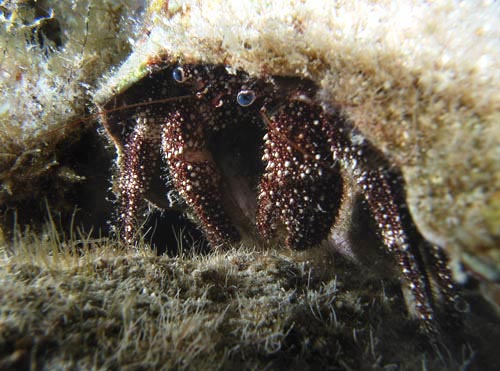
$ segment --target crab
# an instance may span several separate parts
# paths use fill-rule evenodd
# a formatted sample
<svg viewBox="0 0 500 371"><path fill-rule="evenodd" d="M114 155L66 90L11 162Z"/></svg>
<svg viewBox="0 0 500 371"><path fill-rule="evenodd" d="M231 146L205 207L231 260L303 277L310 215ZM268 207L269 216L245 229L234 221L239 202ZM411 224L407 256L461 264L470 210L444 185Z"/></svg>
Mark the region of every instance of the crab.
<svg viewBox="0 0 500 371"><path fill-rule="evenodd" d="M429 275L436 282L445 308L453 308L458 297L457 290L447 265L447 257L439 246L427 245L426 258L412 242L412 226L405 204L402 178L390 163L356 128L342 113L341 108L322 105L317 97L318 88L308 79L276 76L255 77L226 65L178 63L167 59L150 63L147 76L100 107L103 126L118 149L118 191L121 202L119 214L124 241L132 243L137 232L138 211L145 199L162 208L172 207L172 192L176 193L194 216L212 246L235 244L249 231L241 227L242 214L253 222L258 238L265 243L284 237L285 246L294 249L306 249L319 244L327 238L336 219L343 197L345 175L352 177L362 192L386 249L396 257L402 276L414 298L416 311L427 332L437 332L436 305L433 299ZM220 153L220 139L226 131L258 134L249 137L262 162L251 159L224 158ZM260 179L243 175L246 165L261 173ZM238 179L226 180L229 166L238 167ZM239 194L252 194L257 201L247 204ZM227 198L227 192L236 196Z"/></svg>

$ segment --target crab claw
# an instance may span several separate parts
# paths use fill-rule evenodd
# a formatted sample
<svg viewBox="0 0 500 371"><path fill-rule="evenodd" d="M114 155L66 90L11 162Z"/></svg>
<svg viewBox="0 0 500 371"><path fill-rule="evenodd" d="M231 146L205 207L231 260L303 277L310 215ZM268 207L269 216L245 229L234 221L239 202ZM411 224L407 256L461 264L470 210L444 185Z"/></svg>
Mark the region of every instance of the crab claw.
<svg viewBox="0 0 500 371"><path fill-rule="evenodd" d="M217 167L211 155L206 146L204 127L208 124L203 120L203 116L196 118L191 114L193 107L186 104L179 103L168 113L162 126L162 149L175 187L186 202L193 210L199 220L208 239L212 246L239 241L240 236L224 209L220 189L221 178ZM193 104L202 105L202 102L197 101Z"/></svg>
<svg viewBox="0 0 500 371"><path fill-rule="evenodd" d="M269 133L264 137L265 144L263 159L267 166L261 180L258 208L256 223L259 231L265 239L271 239L275 234L279 224L284 225L287 233L286 246L297 249L304 249L318 244L326 238L337 215L342 197L342 179L338 172L338 168L329 155L329 147L319 124L320 112L305 102L293 100L286 106L286 112L283 110L267 121Z"/></svg>

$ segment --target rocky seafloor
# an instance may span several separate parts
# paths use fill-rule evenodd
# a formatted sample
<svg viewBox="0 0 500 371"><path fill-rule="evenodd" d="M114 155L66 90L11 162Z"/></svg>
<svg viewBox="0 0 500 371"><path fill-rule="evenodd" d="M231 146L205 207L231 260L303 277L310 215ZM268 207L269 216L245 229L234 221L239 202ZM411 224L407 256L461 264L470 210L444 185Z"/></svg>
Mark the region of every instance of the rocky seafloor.
<svg viewBox="0 0 500 371"><path fill-rule="evenodd" d="M494 370L500 365L495 343L500 333L499 321L472 289L466 296L470 306L462 328L431 341L418 330L418 322L409 319L398 279L383 278L372 267L353 264L331 251L317 248L301 253L274 249L262 251L243 248L205 253L189 250L174 257L158 256L145 245L127 249L115 241L85 239L61 244L54 233L44 237L26 237L0 252L0 369L166 369L232 369L253 370L257 369L420 370Z"/></svg>

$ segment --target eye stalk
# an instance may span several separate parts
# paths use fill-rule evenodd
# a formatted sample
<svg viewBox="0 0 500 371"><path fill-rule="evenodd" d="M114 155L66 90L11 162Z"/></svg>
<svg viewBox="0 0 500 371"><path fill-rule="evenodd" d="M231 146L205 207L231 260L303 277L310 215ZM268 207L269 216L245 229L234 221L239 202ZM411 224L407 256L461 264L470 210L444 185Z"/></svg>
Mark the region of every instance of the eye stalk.
<svg viewBox="0 0 500 371"><path fill-rule="evenodd" d="M172 76L175 81L179 83L182 83L186 81L187 79L187 77L184 71L183 67L179 66L172 71Z"/></svg>
<svg viewBox="0 0 500 371"><path fill-rule="evenodd" d="M243 107L247 107L254 103L256 99L256 95L254 91L245 89L239 92L236 99L238 104Z"/></svg>

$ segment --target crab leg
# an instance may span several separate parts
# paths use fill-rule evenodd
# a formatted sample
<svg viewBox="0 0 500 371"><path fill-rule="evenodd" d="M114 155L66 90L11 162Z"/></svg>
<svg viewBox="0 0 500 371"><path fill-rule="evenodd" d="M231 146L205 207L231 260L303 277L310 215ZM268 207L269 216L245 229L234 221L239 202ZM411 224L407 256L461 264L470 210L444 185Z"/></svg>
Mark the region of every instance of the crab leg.
<svg viewBox="0 0 500 371"><path fill-rule="evenodd" d="M122 223L123 232L123 237L126 242L130 243L134 240L136 216L139 207L148 188L151 177L159 157L160 132L158 126L149 124L147 118L143 117L137 117L136 124L132 131L125 141L122 157L120 160L120 174L119 185L121 204L120 218Z"/></svg>
<svg viewBox="0 0 500 371"><path fill-rule="evenodd" d="M403 225L401 210L398 208L396 200L400 198L394 187L394 182L386 166L381 165L380 155L354 130L347 130L341 117L328 116L323 120L326 133L330 143L334 159L339 161L344 168L352 173L362 189L372 215L377 224L384 243L389 252L397 256L403 277L407 283L415 300L416 311L428 331L435 332L433 319L434 311L431 301L431 293L422 264L418 249L412 246ZM372 161L369 167L368 161ZM350 137L346 136L349 131Z"/></svg>
<svg viewBox="0 0 500 371"><path fill-rule="evenodd" d="M186 202L192 208L199 219L210 243L214 246L225 243L238 241L240 237L238 232L231 222L222 205L222 197L220 191L221 178L217 167L206 145L204 128L208 125L204 119L202 102L194 102L191 106L181 103L177 104L166 117L161 127L162 149L171 174L174 185ZM192 112L197 107L200 114L197 118Z"/></svg>
<svg viewBox="0 0 500 371"><path fill-rule="evenodd" d="M342 195L343 185L337 167L331 159L327 142L322 135L318 110L303 102L291 100L285 108L271 119L266 119L269 132L264 138L265 144L263 160L267 163L266 170L261 179L257 218L256 223L260 233L264 238L269 239L274 235L278 222L283 223L287 230L286 245L292 248L303 249L316 245L325 239L337 215Z"/></svg>
<svg viewBox="0 0 500 371"><path fill-rule="evenodd" d="M468 306L461 294L459 288L453 280L451 271L448 264L448 257L442 248L436 245L431 244L427 244L431 266L433 266L432 273L440 290L444 303L445 312L447 316L446 320L449 326L461 326L460 312L466 311Z"/></svg>

